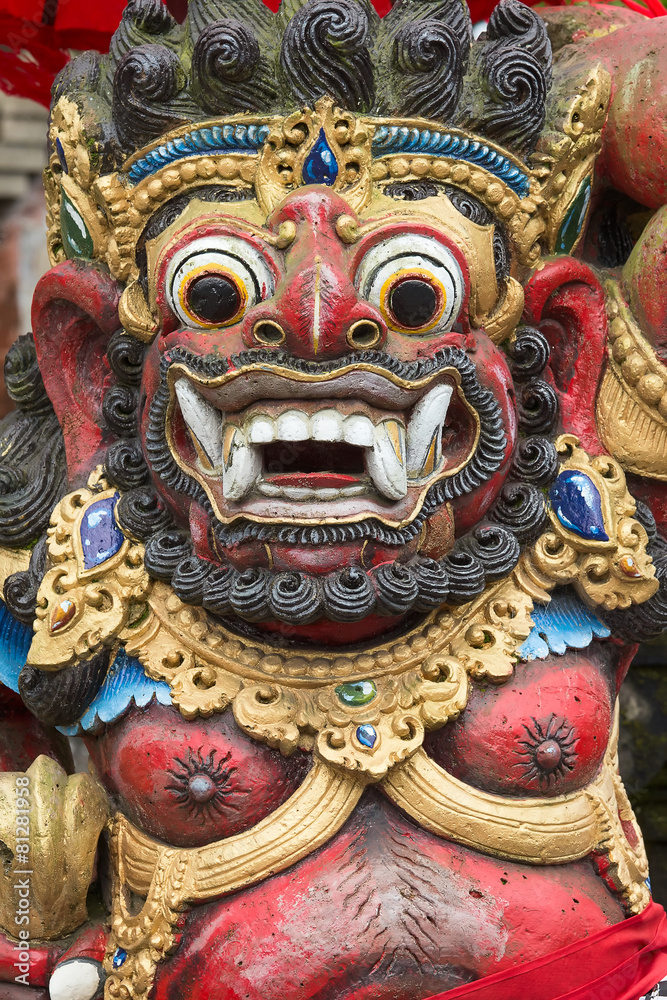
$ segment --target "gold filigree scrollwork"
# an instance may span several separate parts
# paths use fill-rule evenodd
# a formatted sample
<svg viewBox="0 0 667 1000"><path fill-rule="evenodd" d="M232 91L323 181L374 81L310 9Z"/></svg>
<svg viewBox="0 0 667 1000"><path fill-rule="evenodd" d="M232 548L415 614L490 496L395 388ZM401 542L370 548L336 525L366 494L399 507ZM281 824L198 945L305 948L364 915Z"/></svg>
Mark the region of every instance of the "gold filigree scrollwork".
<svg viewBox="0 0 667 1000"><path fill-rule="evenodd" d="M34 636L28 656L28 664L46 671L58 671L79 661L88 660L104 646L111 646L124 630L142 621L147 608L145 599L152 585L143 565L143 546L127 538L103 564L86 568L81 532L82 522L91 505L117 496L114 490L108 488L98 469L91 477L88 488L75 491L62 499L53 512L48 533L47 551L51 567L46 574L38 592Z"/></svg>
<svg viewBox="0 0 667 1000"><path fill-rule="evenodd" d="M586 601L611 609L645 601L658 589L654 568L646 550L648 537L634 516L635 506L619 464L607 456L589 457L572 436L562 436L556 444L562 457L561 471L582 471L599 494L607 539L589 540L568 529L551 510L551 527L526 552L512 574L490 586L477 600L460 607L443 606L401 639L355 653L307 649L286 651L233 634L203 609L184 604L167 584L150 580L143 568L143 548L129 538L100 566L84 569L79 525L93 501L115 495L95 476L89 490L73 492L57 506L49 533L50 568L40 589L38 619L29 663L55 671L92 655L102 646L121 646L139 659L149 677L169 683L173 702L188 720L232 709L238 724L249 735L290 755L299 747L331 765L375 781L420 750L425 733L447 723L466 707L471 679L502 683L511 677L521 644L531 632L533 600L546 603L553 587L572 583Z"/></svg>
<svg viewBox="0 0 667 1000"><path fill-rule="evenodd" d="M653 347L641 332L640 328L615 281L608 281L606 285L609 326L607 367L598 394L596 415L600 437L609 451L627 471L658 480L667 480L667 370Z"/></svg>
<svg viewBox="0 0 667 1000"><path fill-rule="evenodd" d="M555 98L546 128L542 133L532 160L536 176L540 178L546 227L543 239L547 253L574 252L585 229L584 222L587 215L594 167L601 145L601 133L606 119L611 93L611 78L609 72L600 64L592 66L584 64L570 67L568 77L570 81L579 77L580 83L573 93L571 84L561 98ZM565 222L573 214L572 238L564 241Z"/></svg>
<svg viewBox="0 0 667 1000"><path fill-rule="evenodd" d="M585 790L596 812L599 832L595 853L600 872L606 880L623 898L629 915L640 913L652 900L648 883L649 867L644 842L620 775L618 751L620 712L617 701L611 738L606 751L602 774L606 776L613 793L604 794L600 779Z"/></svg>
<svg viewBox="0 0 667 1000"><path fill-rule="evenodd" d="M222 711L232 705L237 724L252 737L289 754L298 748L311 751L328 763L375 781L421 746L425 732L443 725L462 711L468 701L470 676L500 683L511 677L519 646L530 632L533 595L548 601L548 593L535 586L529 594L513 576L492 586L481 598L460 609L442 608L401 640L359 653L340 655L325 650L284 653L269 645L248 643L211 619L204 610L184 605L167 585L156 582L148 598L152 616L134 637L125 632L127 653L138 657L150 677L169 682L173 700L187 719Z"/></svg>
<svg viewBox="0 0 667 1000"><path fill-rule="evenodd" d="M573 470L582 472L592 483L599 495L607 538L598 540L583 538L562 523L554 510L550 510L551 530L541 536L530 551L531 567L553 585L573 584L584 600L609 610L643 603L655 593L659 586L652 561L647 552L648 536L643 526L634 518L636 503L627 490L625 476L619 463L606 454L591 458L579 445L578 439L571 435L562 435L555 444L562 458L561 472Z"/></svg>
<svg viewBox="0 0 667 1000"><path fill-rule="evenodd" d="M374 129L368 122L336 107L331 99L325 97L316 102L314 109L307 108L290 116L272 128L260 157L255 179L256 195L260 206L268 215L279 205L288 193L306 183L303 176L304 165L313 148L324 138L330 153L336 159L336 176L332 186L334 191L343 195L353 211L361 211L371 198L371 142Z"/></svg>
<svg viewBox="0 0 667 1000"><path fill-rule="evenodd" d="M253 192L262 214L269 215L289 193L305 183L304 167L315 145L323 138L337 169L332 172L332 190L344 197L352 211L361 212L370 202L373 185L389 179L416 180L427 178L451 183L482 201L506 227L519 265L528 268L536 267L550 209L543 192L551 167L542 162L537 170L529 170L508 151L497 147L502 156L527 174L528 186L523 197L485 168L456 158L422 152L373 156L372 140L377 129L386 126L418 133L433 130L434 123L424 119L389 119L361 116L336 108L328 97L286 118L274 116L233 116L196 123L198 131L244 128L269 129L268 140L256 148L224 150L215 148L199 152L196 146L137 179L131 170L157 150L187 141L193 126L184 126L165 133L159 140L134 154L119 171L101 175L94 145L90 146L76 106L63 96L54 106L50 136L54 153L45 174L49 233L49 251L53 265L67 258L61 209L65 200L75 208L77 225L84 227L91 242L90 257L106 264L114 277L126 285L119 310L125 330L148 343L156 333L156 318L138 281L137 243L151 216L172 197L216 181ZM515 316L519 316L523 291L515 278L510 278L495 316L488 317L489 335L498 341L506 335ZM454 130L464 141L480 142L474 135Z"/></svg>

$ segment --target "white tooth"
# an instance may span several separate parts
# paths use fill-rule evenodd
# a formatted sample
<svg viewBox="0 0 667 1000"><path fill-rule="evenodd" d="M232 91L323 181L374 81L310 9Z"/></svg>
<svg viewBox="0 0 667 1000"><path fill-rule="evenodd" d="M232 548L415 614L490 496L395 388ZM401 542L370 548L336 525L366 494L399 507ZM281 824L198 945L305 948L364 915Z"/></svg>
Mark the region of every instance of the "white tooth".
<svg viewBox="0 0 667 1000"><path fill-rule="evenodd" d="M309 440L310 436L310 430L308 418L304 413L295 410L285 411L277 420L276 425L276 439L283 441L290 441L297 442Z"/></svg>
<svg viewBox="0 0 667 1000"><path fill-rule="evenodd" d="M447 416L454 388L448 385L439 385L426 394L415 407L409 422L407 436L407 467L409 478L420 478L436 471L441 461L441 440L444 422Z"/></svg>
<svg viewBox="0 0 667 1000"><path fill-rule="evenodd" d="M266 482L259 482L258 487L259 491L266 496L271 497L283 496L283 489L280 487L274 484Z"/></svg>
<svg viewBox="0 0 667 1000"><path fill-rule="evenodd" d="M328 501L336 499L341 495L339 489L325 488L323 489L316 489L315 492L316 499L323 501Z"/></svg>
<svg viewBox="0 0 667 1000"><path fill-rule="evenodd" d="M373 449L366 449L366 462L367 470L379 492L388 498L394 500L402 499L407 493L406 454L406 444L405 429L402 424L395 420L387 420L375 427L375 441Z"/></svg>
<svg viewBox="0 0 667 1000"><path fill-rule="evenodd" d="M262 470L262 460L261 453L255 448L248 445L242 430L231 425L227 425L224 432L223 443L223 492L225 499L235 501L243 499L253 488Z"/></svg>
<svg viewBox="0 0 667 1000"><path fill-rule="evenodd" d="M275 438L275 429L274 422L269 416L254 416L251 421L247 433L248 443L253 445L262 444L267 444L273 442Z"/></svg>
<svg viewBox="0 0 667 1000"><path fill-rule="evenodd" d="M312 439L317 441L332 442L341 441L343 436L343 420L340 414L336 410L331 409L318 411L311 419Z"/></svg>
<svg viewBox="0 0 667 1000"><path fill-rule="evenodd" d="M349 444L361 447L373 447L374 441L374 426L372 422L368 417L361 415L351 415L344 422L343 430L344 434L344 441Z"/></svg>
<svg viewBox="0 0 667 1000"><path fill-rule="evenodd" d="M222 463L222 448L221 431L223 418L221 413L204 398L187 379L180 378L175 385L175 390L183 417L190 431L205 453L214 468L219 468Z"/></svg>
<svg viewBox="0 0 667 1000"><path fill-rule="evenodd" d="M315 496L313 489L294 487L283 487L283 494L287 499L294 500L301 500L310 499Z"/></svg>
<svg viewBox="0 0 667 1000"><path fill-rule="evenodd" d="M359 484L361 485L350 487L344 488L341 492L342 497L352 497L360 495L367 492L367 487L363 484Z"/></svg>

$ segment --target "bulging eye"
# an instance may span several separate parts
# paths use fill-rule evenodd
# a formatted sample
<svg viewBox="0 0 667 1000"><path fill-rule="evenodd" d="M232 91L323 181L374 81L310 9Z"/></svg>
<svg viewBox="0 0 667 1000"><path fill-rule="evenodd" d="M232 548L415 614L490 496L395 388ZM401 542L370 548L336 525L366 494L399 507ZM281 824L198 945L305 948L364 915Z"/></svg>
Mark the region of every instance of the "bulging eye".
<svg viewBox="0 0 667 1000"><path fill-rule="evenodd" d="M457 319L463 302L465 285L460 266L452 252L434 238L417 235L399 235L391 238L373 247L363 259L357 273L356 281L361 295L380 310L389 327L405 334L431 334L447 332Z"/></svg>
<svg viewBox="0 0 667 1000"><path fill-rule="evenodd" d="M275 290L273 274L264 256L247 241L234 237L221 236L214 238L196 240L177 252L168 265L166 276L167 298L173 311L185 325L211 329L230 326L240 321L248 308L272 296Z"/></svg>

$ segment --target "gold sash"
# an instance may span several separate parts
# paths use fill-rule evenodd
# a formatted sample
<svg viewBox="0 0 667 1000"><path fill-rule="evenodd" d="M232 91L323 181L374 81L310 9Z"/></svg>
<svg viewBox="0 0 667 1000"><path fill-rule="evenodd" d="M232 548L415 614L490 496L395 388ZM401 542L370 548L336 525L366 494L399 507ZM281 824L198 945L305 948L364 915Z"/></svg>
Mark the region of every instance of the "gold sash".
<svg viewBox="0 0 667 1000"><path fill-rule="evenodd" d="M363 777L340 770L315 756L312 769L299 789L269 817L244 833L198 848L174 848L154 840L118 813L112 826L112 855L115 881L110 943L105 962L107 973L106 997L146 997L153 983L157 963L175 949L174 929L184 908L231 894L286 869L323 845L338 832L354 809L367 782ZM606 877L624 898L628 913L640 912L650 899L646 882L648 867L641 837L635 848L628 842L622 823L635 820L617 771L618 711L612 735L599 776L583 789L559 797L509 799L487 793L462 782L437 765L422 749L390 771L380 784L391 801L433 834L499 858L536 865L564 864L593 854L604 855ZM146 899L140 913L131 915L125 898L128 890Z"/></svg>

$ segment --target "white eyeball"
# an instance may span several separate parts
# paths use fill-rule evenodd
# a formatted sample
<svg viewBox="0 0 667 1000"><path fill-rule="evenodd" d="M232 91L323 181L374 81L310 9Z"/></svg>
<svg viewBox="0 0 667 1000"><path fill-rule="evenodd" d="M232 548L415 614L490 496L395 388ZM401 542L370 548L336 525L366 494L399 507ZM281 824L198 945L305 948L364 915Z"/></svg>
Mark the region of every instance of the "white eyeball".
<svg viewBox="0 0 667 1000"><path fill-rule="evenodd" d="M465 287L462 271L453 253L435 238L419 235L402 234L388 239L373 247L365 256L358 269L356 283L361 295L380 310L389 328L408 335L441 334L449 331L457 319L464 299Z"/></svg>
<svg viewBox="0 0 667 1000"><path fill-rule="evenodd" d="M166 294L171 308L184 325L207 329L215 329L230 326L240 321L248 308L272 296L275 290L273 274L266 259L259 250L247 241L232 235L197 239L177 252L168 264L166 275Z"/></svg>

